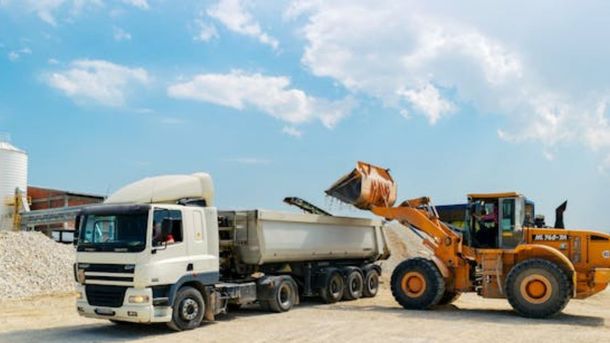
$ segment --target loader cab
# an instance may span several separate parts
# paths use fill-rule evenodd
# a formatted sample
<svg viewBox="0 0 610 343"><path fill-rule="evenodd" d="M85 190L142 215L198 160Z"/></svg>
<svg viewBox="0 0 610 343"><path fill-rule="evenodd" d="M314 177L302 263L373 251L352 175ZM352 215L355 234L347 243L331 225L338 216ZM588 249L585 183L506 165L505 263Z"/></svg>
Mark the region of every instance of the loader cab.
<svg viewBox="0 0 610 343"><path fill-rule="evenodd" d="M517 193L513 192L509 193L475 194L468 195L468 204L466 213L465 226L467 233L467 241L469 245L475 248L480 248L493 249L502 248L507 249L516 247L521 241L523 237L523 227L528 225L533 222L534 214L534 205L523 196Z"/></svg>

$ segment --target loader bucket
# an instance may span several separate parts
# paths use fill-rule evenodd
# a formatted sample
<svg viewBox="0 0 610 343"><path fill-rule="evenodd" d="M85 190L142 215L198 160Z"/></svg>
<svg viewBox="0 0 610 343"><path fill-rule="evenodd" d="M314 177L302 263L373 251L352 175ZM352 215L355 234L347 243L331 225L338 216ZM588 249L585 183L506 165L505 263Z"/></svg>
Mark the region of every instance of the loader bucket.
<svg viewBox="0 0 610 343"><path fill-rule="evenodd" d="M361 209L368 210L374 206L379 207L391 207L396 200L396 185L390 175L388 170L363 162L358 162L356 168L348 174L342 177L331 186L325 193L330 196Z"/></svg>

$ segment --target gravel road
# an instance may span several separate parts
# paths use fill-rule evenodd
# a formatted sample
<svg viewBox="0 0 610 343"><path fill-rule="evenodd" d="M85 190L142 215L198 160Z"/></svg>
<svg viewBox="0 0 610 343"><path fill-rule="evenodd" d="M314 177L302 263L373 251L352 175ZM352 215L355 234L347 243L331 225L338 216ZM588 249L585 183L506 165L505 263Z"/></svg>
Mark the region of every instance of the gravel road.
<svg viewBox="0 0 610 343"><path fill-rule="evenodd" d="M505 300L481 299L473 294L464 295L452 306L432 311L407 311L398 307L388 290L384 288L376 298L327 305L311 302L302 304L288 313L272 314L262 312L255 307L231 313L192 331L177 333L169 331L163 326L118 326L108 322L81 318L74 312L72 295L38 297L28 300L6 300L0 303L0 342L115 342L119 341L140 342L286 342L324 342L328 341L373 342L387 341L410 342L610 342L610 290L586 300L573 300L562 314L550 320L534 320L519 317L513 313Z"/></svg>

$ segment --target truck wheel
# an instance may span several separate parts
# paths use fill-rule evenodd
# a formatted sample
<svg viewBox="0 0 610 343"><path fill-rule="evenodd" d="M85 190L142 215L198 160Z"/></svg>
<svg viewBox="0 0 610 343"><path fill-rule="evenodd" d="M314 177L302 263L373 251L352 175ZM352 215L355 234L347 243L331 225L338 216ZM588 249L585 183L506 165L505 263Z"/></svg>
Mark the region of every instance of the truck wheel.
<svg viewBox="0 0 610 343"><path fill-rule="evenodd" d="M397 302L405 309L428 309L437 304L445 292L445 283L436 265L430 260L423 258L413 258L402 262L397 266L392 275L391 280L391 287L392 293Z"/></svg>
<svg viewBox="0 0 610 343"><path fill-rule="evenodd" d="M456 291L445 291L444 295L442 296L437 305L447 305L451 304L455 301L460 297L461 293Z"/></svg>
<svg viewBox="0 0 610 343"><path fill-rule="evenodd" d="M190 330L196 328L201 324L205 310L205 306L203 298L201 294L196 288L186 286L180 289L177 293L173 306L172 320L167 325L172 329L176 331Z"/></svg>
<svg viewBox="0 0 610 343"><path fill-rule="evenodd" d="M355 268L347 268L346 279L342 299L347 300L353 300L358 299L362 297L364 282L364 278L362 273L359 268L353 267Z"/></svg>
<svg viewBox="0 0 610 343"><path fill-rule="evenodd" d="M513 267L507 276L506 287L506 292L507 298L512 307L522 316L533 318L543 318L555 315L563 310L569 301L572 293L572 287L567 273L556 264L547 260L541 259L531 259L522 262Z"/></svg>
<svg viewBox="0 0 610 343"><path fill-rule="evenodd" d="M344 288L344 280L341 274L336 270L332 270L326 277L326 283L319 291L321 297L324 302L329 304L331 303L335 303L340 300L343 294Z"/></svg>
<svg viewBox="0 0 610 343"><path fill-rule="evenodd" d="M297 301L297 290L296 283L290 277L286 277L281 279L275 288L273 293L273 297L267 301L268 305L268 308L272 311L277 313L289 311L294 306Z"/></svg>
<svg viewBox="0 0 610 343"><path fill-rule="evenodd" d="M379 287L379 273L376 269L372 268L365 272L364 281L363 293L363 297L375 297L378 291Z"/></svg>

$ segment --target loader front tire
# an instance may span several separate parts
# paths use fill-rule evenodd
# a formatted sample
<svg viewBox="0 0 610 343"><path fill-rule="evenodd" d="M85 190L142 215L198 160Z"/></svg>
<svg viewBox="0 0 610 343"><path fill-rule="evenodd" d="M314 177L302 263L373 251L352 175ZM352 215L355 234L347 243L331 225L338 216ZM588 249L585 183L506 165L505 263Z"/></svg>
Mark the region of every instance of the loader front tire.
<svg viewBox="0 0 610 343"><path fill-rule="evenodd" d="M391 287L392 293L397 302L405 309L414 309L421 310L428 309L438 304L445 292L445 283L441 274L435 264L431 260L423 258L413 258L402 262L397 266L392 274L391 281Z"/></svg>
<svg viewBox="0 0 610 343"><path fill-rule="evenodd" d="M562 311L570 300L572 291L571 283L567 273L556 264L550 261L542 259L531 259L522 262L513 267L507 276L506 287L506 292L507 298L512 307L521 315L525 317L536 318L544 318L552 316Z"/></svg>

